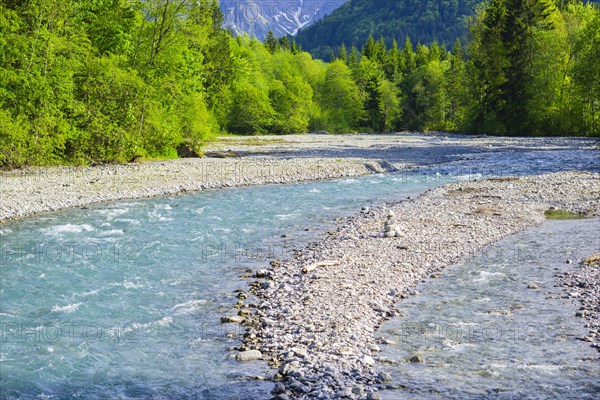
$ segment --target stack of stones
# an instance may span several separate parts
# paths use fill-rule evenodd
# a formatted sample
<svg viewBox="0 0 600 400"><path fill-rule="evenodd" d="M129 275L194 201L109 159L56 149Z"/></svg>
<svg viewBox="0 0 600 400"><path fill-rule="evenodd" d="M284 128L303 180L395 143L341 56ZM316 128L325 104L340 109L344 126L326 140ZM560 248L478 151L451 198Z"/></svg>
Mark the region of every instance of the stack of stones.
<svg viewBox="0 0 600 400"><path fill-rule="evenodd" d="M387 219L384 225L384 236L387 237L400 237L401 233L396 223L395 214L391 211L390 211L387 217Z"/></svg>

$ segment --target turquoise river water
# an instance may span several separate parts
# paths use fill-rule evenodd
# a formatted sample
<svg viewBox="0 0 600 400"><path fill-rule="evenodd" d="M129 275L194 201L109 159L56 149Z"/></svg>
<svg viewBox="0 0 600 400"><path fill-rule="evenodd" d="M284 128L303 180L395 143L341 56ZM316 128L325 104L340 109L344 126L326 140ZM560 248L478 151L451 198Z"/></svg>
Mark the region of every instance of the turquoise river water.
<svg viewBox="0 0 600 400"><path fill-rule="evenodd" d="M268 398L273 384L252 378L274 373L261 363L241 364L232 359L226 347L239 344L240 331L218 322L235 302L233 290L246 287L240 276L246 268L266 265L270 259L290 257L291 250L317 238L335 224L335 219L356 213L362 206L403 199L447 182L501 175L523 175L562 170L600 170L596 152L580 150L458 155L456 162L409 171L349 179L221 190L182 196L116 202L46 214L0 225L0 398L22 399L139 399L146 398L251 399ZM390 371L399 382L414 382L402 391L389 391L390 399L409 393L435 398L434 387L447 394L473 391L474 395L497 393L497 385L516 385L508 359L532 357L534 367L520 372L541 377L530 384L546 388L565 384L553 372L561 362L590 354L588 347L570 343L567 350L560 350L564 344L549 345L550 359L546 360L542 350L528 342L528 354L518 347L483 348L477 354L456 344L452 355L403 345L385 351L402 358L406 352L424 353L426 359L434 358L440 368L427 372L427 368ZM431 293L408 301L403 307L419 311L414 323L428 320L424 312L441 317L437 303L448 300L452 307L442 307L443 312L471 315L479 299L492 298L498 308L511 308L510 301L495 299L496 286L477 290L467 285L472 279L508 279L509 272L490 272L488 260L474 257L465 269L457 269L458 278L441 293L439 285L455 278L440 280L420 291ZM589 374L598 371L583 366L572 373L582 385L582 396L599 388L590 383ZM471 354L457 367L469 372L463 382L452 377L462 374L447 367L466 353ZM529 242L544 241L544 227L522 238ZM485 359L487 350L498 354L496 359L475 367L472 359ZM441 387L432 377L441 372L448 385ZM571 233L569 226L557 226L557 236ZM514 268L501 260L492 270ZM596 245L589 234L578 242ZM399 331L399 326L385 327L390 336ZM539 323L554 323L535 315L530 316ZM512 249L511 241L498 244Z"/></svg>

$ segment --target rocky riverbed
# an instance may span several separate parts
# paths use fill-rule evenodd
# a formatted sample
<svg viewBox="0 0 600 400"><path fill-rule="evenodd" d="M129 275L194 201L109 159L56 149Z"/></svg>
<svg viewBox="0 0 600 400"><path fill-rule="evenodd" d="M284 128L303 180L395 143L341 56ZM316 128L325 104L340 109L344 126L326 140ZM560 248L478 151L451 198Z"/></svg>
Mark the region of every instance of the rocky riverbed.
<svg viewBox="0 0 600 400"><path fill-rule="evenodd" d="M386 341L377 335L377 329L383 321L402 312L396 308L397 299L410 295L416 283L429 276L436 277L439 270L499 239L541 222L545 210L554 207L593 216L600 215L600 175L587 173L558 173L524 178L501 178L454 184L431 190L416 199L365 209L359 214L346 220L324 240L299 251L292 260L273 260L271 267L252 272L251 293L239 292L235 312L222 320L227 323L242 323L248 329L235 356L241 361L265 359L275 367L276 386L273 393L276 398L379 398L378 390L389 385L390 376L377 370L387 360L379 355L379 346ZM90 167L31 168L22 170L0 172L0 221L43 212L114 200L169 195L235 186L254 185L345 177L415 168L426 165L470 161L484 155L494 158L503 153L502 163L536 151L550 152L557 150L561 157L583 162L573 168L596 170L594 142L585 139L464 137L453 135L306 135L252 138L228 138L207 148L215 158L185 159ZM483 175L510 175L497 162L488 164L489 172L464 170L471 178ZM577 276L574 292L588 288L578 282L598 278L587 271L583 278ZM553 166L560 161L545 156ZM572 151L585 157L571 157ZM420 362L418 357L409 361Z"/></svg>
<svg viewBox="0 0 600 400"><path fill-rule="evenodd" d="M592 344L591 345L600 351L600 254L595 254L581 261L579 267L560 276L560 282L565 288L566 293L565 297L578 300L581 305L575 316L583 318L589 331L589 335L579 338Z"/></svg>
<svg viewBox="0 0 600 400"><path fill-rule="evenodd" d="M13 218L19 218L38 213L76 207L84 207L91 204L109 201L171 195L227 187L294 182L347 177L385 172L464 159L474 155L498 152L511 152L567 150L592 150L596 146L593 140L573 138L508 138L465 136L442 134L395 134L377 135L358 134L354 135L307 135L240 137L227 137L208 144L204 150L213 157L169 160L117 165L105 165L90 167L68 167L32 168L10 171L0 171L0 221Z"/></svg>
<svg viewBox="0 0 600 400"><path fill-rule="evenodd" d="M379 346L385 339L378 337L377 330L383 321L402 312L395 307L399 299L410 295L417 283L466 256L502 238L542 222L546 210L553 208L575 212L587 216L600 216L600 174L567 172L520 178L501 178L452 184L433 189L414 199L364 210L359 214L348 219L325 239L297 252L294 259L286 261L273 260L270 268L253 272L256 279L249 284L258 301L247 303L249 294L238 292L237 316L226 317L224 321L241 322L247 326L243 345L237 349L239 360L266 359L276 368L274 397L281 400L292 398L329 398L380 399L378 390L386 387L390 375L377 371L378 365L390 361L378 356ZM410 362L420 362L417 356Z"/></svg>
<svg viewBox="0 0 600 400"><path fill-rule="evenodd" d="M182 159L136 164L81 167L38 168L0 173L0 220L19 218L38 213L85 206L96 203L125 199L131 199L173 195L219 188L282 183L349 177L393 171L395 167L384 162L364 159L348 159L340 160L315 158L289 159L262 158L258 159L228 159L211 158L207 159Z"/></svg>

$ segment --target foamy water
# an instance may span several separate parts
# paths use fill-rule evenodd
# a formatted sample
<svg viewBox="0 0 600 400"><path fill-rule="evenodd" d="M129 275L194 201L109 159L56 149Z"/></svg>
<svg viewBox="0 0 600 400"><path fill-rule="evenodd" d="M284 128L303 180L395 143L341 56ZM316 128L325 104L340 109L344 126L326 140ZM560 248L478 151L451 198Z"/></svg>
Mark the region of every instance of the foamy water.
<svg viewBox="0 0 600 400"><path fill-rule="evenodd" d="M75 233L90 232L95 230L95 228L88 224L74 225L76 224L66 224L62 225L58 225L47 228L42 229L41 232L48 235L55 236L59 235L63 233Z"/></svg>
<svg viewBox="0 0 600 400"><path fill-rule="evenodd" d="M70 304L63 306L53 306L51 311L56 312L71 313L77 310L83 303L72 303L74 304Z"/></svg>

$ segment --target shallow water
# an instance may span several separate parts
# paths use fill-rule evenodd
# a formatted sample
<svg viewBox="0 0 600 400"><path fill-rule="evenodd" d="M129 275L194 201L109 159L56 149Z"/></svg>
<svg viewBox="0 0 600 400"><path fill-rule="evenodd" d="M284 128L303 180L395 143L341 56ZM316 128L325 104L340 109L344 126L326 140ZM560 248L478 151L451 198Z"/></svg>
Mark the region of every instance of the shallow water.
<svg viewBox="0 0 600 400"><path fill-rule="evenodd" d="M86 210L67 210L0 225L0 325L2 337L0 352L0 398L161 398L188 397L212 399L247 399L267 397L272 384L251 379L257 375L269 375L273 372L260 363L241 364L231 359L226 347L239 344L240 328L219 324L220 317L228 313L235 302L233 291L246 285L240 276L246 268L266 265L270 259L290 257L292 248L300 248L304 242L317 239L322 232L335 224L334 219L355 213L363 206L401 199L450 181L473 179L498 174L498 163L510 165L512 175L570 169L600 170L594 161L596 154L585 150L530 154L502 153L492 159L486 154L469 157L458 155L455 163L399 173L331 181L220 190L183 196L118 202L94 206Z"/></svg>
<svg viewBox="0 0 600 400"><path fill-rule="evenodd" d="M580 318L574 317L579 305L577 301L562 299L564 288L555 286L558 282L555 274L575 268L565 260L585 257L600 250L600 219L569 221L548 221L543 225L503 240L445 270L440 279L430 279L416 288L422 294L402 301L398 305L407 316L386 322L381 329L382 334L397 344L384 346L382 355L400 361L397 365L385 368L404 389L383 392L386 399L488 398L501 399L547 399L551 398L596 399L600 394L600 365L597 352L589 343L576 339L588 335ZM408 362L414 356L422 357L423 363ZM539 289L527 289L531 283L539 285Z"/></svg>

